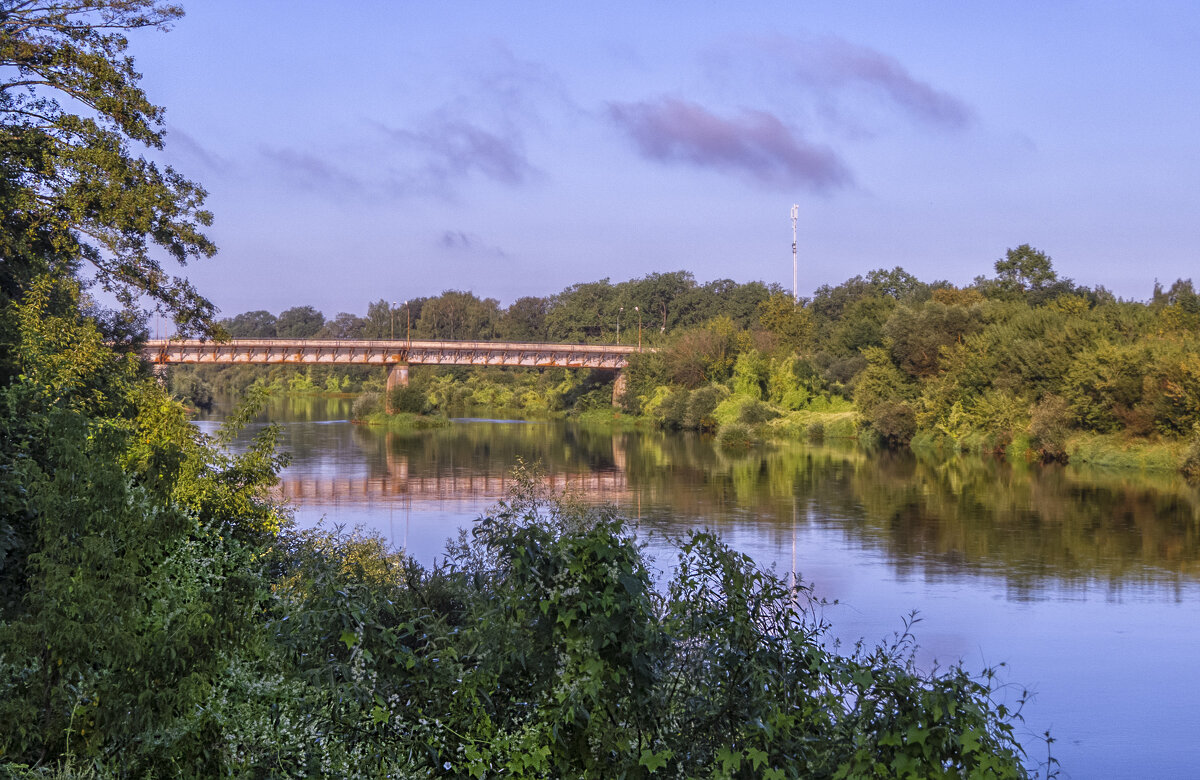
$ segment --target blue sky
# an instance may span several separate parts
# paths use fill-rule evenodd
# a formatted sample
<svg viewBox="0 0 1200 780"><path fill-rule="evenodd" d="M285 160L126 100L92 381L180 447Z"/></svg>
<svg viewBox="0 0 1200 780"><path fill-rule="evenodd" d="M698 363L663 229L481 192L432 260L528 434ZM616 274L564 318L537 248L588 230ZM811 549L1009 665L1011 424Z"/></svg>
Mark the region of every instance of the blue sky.
<svg viewBox="0 0 1200 780"><path fill-rule="evenodd" d="M1012 247L1028 242L1051 255L1060 274L1137 299L1148 298L1154 281L1192 277L1200 242L1200 6L1184 2L845 3L444 3L192 0L170 34L136 33L131 48L151 98L167 108L167 148L162 158L209 189L219 256L190 266L186 274L227 313L311 304L328 314L364 311L368 300L397 300L459 288L502 300L556 292L570 283L685 269L700 279L762 280L792 286L790 205L799 204L800 294L872 269L899 265L923 279L968 283Z"/></svg>

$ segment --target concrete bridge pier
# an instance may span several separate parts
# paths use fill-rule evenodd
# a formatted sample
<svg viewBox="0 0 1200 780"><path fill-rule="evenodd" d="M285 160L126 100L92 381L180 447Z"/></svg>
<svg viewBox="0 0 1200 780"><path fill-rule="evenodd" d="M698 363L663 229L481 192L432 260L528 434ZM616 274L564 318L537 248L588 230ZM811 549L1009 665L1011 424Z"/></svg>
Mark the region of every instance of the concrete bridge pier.
<svg viewBox="0 0 1200 780"><path fill-rule="evenodd" d="M397 363L395 364L390 364L387 379L385 401L385 408L388 413L394 413L391 397L393 389L397 387L407 387L409 384L409 363Z"/></svg>
<svg viewBox="0 0 1200 780"><path fill-rule="evenodd" d="M615 407L619 406L620 398L624 395L627 385L627 377L624 370L620 370L617 374L613 387L612 400L612 405Z"/></svg>

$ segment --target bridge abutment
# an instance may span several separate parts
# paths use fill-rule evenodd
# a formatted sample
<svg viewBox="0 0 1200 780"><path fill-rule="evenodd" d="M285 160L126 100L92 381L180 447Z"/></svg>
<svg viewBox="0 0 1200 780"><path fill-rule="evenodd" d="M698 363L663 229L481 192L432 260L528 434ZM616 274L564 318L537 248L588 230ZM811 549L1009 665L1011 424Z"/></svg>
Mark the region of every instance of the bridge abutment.
<svg viewBox="0 0 1200 780"><path fill-rule="evenodd" d="M390 414L395 412L392 402L392 391L397 387L407 387L409 384L409 364L406 363L390 364L386 386L385 405L386 411Z"/></svg>

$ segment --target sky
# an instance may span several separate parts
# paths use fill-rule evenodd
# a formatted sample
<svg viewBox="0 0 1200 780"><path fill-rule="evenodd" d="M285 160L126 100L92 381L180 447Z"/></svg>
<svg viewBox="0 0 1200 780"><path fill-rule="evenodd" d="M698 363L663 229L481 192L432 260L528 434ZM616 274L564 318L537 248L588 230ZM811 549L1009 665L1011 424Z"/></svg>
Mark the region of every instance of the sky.
<svg viewBox="0 0 1200 780"><path fill-rule="evenodd" d="M738 3L354 2L183 0L187 15L168 33L135 31L130 48L151 100L166 108L166 149L155 157L206 187L219 254L183 271L226 314L311 304L328 315L459 288L507 304L524 295L550 295L574 283L686 269L702 282L724 278L792 285L792 204L798 205L798 294L878 268L902 267L922 280L964 284L992 270L1008 248L1028 243L1050 255L1059 274L1131 299L1146 300L1155 282L1194 277L1200 237L1200 4L1185 2L751 2Z"/></svg>

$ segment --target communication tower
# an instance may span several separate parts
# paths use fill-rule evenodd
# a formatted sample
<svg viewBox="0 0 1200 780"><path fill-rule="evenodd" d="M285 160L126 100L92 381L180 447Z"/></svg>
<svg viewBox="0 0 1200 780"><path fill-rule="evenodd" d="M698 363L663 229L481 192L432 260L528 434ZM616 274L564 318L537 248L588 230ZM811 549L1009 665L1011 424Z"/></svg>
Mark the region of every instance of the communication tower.
<svg viewBox="0 0 1200 780"><path fill-rule="evenodd" d="M799 208L798 204L793 204L791 208L791 217L793 229L793 240L792 244L793 262L793 297L794 305L798 304L797 267L797 223L799 212Z"/></svg>

